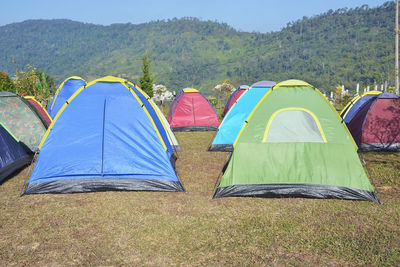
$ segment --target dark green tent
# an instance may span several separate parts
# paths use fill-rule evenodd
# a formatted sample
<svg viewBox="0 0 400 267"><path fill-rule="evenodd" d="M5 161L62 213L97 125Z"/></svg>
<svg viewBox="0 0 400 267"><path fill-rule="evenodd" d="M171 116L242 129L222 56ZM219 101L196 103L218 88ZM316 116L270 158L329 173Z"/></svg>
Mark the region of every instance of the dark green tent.
<svg viewBox="0 0 400 267"><path fill-rule="evenodd" d="M249 196L272 197L286 196L322 198L333 198L378 201L373 188L357 155L357 148L350 134L333 107L319 91L307 83L296 80L290 80L277 84L263 96L247 119L234 144L234 150L218 185L214 197L235 196Z"/></svg>

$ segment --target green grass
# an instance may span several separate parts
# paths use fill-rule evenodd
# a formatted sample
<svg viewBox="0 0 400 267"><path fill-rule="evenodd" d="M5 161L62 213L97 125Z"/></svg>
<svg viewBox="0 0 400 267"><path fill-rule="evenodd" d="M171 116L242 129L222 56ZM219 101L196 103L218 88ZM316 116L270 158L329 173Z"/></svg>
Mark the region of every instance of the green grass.
<svg viewBox="0 0 400 267"><path fill-rule="evenodd" d="M400 185L400 162L399 153L387 152L374 153L372 152L366 152L364 153L360 153L361 157L365 159L367 163L367 167L373 180L376 180L376 186L385 186Z"/></svg>
<svg viewBox="0 0 400 267"><path fill-rule="evenodd" d="M0 186L0 266L26 265L30 266L81 265L107 266L114 265L237 265L253 266L268 265L351 265L400 266L400 210L399 153L362 153L383 204L358 201L278 198L274 199L250 198L226 198L211 200L215 181L229 153L205 152L214 132L176 133L183 150L178 154L177 171L187 191L182 193L130 192L106 192L75 194L19 195L27 178L28 168Z"/></svg>

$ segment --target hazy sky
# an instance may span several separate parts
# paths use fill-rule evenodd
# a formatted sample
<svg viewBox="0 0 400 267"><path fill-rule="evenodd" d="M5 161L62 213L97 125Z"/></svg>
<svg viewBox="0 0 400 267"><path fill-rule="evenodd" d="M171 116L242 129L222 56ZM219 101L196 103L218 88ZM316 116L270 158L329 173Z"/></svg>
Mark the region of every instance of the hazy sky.
<svg viewBox="0 0 400 267"><path fill-rule="evenodd" d="M210 20L227 23L238 30L247 31L267 32L279 30L289 22L300 19L304 16L313 16L327 11L345 7L352 8L366 4L372 7L380 6L388 0L256 0L155 0L145 0L139 1L133 0L37 0L0 0L1 12L0 25L23 21L29 19L45 19L64 18L84 22L107 25L114 23L130 23L135 24L163 19L187 17L195 17L205 20Z"/></svg>

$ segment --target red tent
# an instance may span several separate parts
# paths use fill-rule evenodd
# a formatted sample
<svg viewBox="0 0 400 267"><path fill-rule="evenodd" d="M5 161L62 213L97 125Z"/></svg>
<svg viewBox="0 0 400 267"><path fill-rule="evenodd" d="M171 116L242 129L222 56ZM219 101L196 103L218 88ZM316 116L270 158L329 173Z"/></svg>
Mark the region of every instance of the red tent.
<svg viewBox="0 0 400 267"><path fill-rule="evenodd" d="M217 130L220 123L216 112L210 103L197 89L187 88L181 91L176 97L172 103L169 113L168 120L173 131L208 131Z"/></svg>
<svg viewBox="0 0 400 267"><path fill-rule="evenodd" d="M34 97L30 96L25 96L24 98L28 101L31 106L38 112L44 121L46 121L47 125L49 126L52 122L52 121L49 115L46 110Z"/></svg>
<svg viewBox="0 0 400 267"><path fill-rule="evenodd" d="M373 98L362 106L348 123L347 126L359 148L361 151L376 150L383 150L400 151L400 98L394 94L386 93L382 93Z"/></svg>
<svg viewBox="0 0 400 267"><path fill-rule="evenodd" d="M243 93L248 89L249 89L249 86L245 85L242 85L232 93L228 99L226 103L224 108L223 115L224 116L228 113L229 109L233 106Z"/></svg>

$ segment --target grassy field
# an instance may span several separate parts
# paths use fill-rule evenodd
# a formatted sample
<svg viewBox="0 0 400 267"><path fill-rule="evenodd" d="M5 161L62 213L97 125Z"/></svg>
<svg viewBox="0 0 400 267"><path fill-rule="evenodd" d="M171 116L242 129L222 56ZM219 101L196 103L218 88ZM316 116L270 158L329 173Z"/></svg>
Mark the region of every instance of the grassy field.
<svg viewBox="0 0 400 267"><path fill-rule="evenodd" d="M182 193L130 192L107 192L53 195L28 195L20 197L29 169L22 170L18 175L0 185L0 266L24 265L28 266L87 265L148 265L152 266L169 265L307 265L400 265L400 153L363 153L382 205L369 202L338 200L297 199L227 198L211 200L215 182L228 154L205 152L213 136L213 132L177 133L178 140L185 151L178 153L177 171L187 191Z"/></svg>

